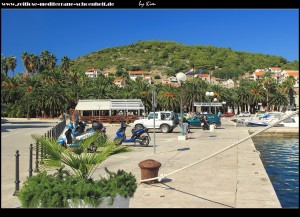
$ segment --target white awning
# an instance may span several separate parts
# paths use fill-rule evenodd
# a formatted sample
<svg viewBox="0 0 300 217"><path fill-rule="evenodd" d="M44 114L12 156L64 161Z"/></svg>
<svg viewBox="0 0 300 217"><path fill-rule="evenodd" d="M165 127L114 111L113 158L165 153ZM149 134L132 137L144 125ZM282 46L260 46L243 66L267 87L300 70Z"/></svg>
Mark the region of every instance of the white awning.
<svg viewBox="0 0 300 217"><path fill-rule="evenodd" d="M80 100L75 108L75 109L80 111L95 110L110 110L110 101L106 100Z"/></svg>
<svg viewBox="0 0 300 217"><path fill-rule="evenodd" d="M79 100L77 105L75 109L80 111L97 110L140 110L140 109L144 110L144 106L141 100L139 99L101 99L97 100Z"/></svg>

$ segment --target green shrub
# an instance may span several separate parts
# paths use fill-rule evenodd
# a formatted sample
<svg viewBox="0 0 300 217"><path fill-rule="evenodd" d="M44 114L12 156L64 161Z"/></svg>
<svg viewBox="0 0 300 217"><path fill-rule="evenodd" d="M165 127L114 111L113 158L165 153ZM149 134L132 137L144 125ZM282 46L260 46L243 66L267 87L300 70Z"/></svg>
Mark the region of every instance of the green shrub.
<svg viewBox="0 0 300 217"><path fill-rule="evenodd" d="M99 205L105 197L110 197L110 204L113 203L115 196L119 195L125 197L132 197L137 187L136 177L131 173L127 173L123 170L119 170L116 172L111 172L104 168L108 174L108 178L103 177L99 180L88 179L84 179L71 175L65 170L61 168L55 174L51 175L44 172L40 173L35 176L31 177L26 180L22 189L18 193L18 197L21 201L22 207L26 208L39 207L52 207L56 208L65 207L69 207L68 199L71 199L74 204L78 204L82 200L86 203L88 203L95 207Z"/></svg>

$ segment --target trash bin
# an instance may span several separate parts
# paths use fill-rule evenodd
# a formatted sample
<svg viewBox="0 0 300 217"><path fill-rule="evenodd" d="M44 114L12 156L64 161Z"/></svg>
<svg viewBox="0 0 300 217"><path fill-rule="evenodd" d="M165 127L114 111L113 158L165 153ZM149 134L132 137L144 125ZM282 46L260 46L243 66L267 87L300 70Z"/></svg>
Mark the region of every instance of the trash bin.
<svg viewBox="0 0 300 217"><path fill-rule="evenodd" d="M143 161L138 164L141 169L141 180L152 178L154 178L158 176L158 171L161 166L161 163L156 161L152 159L148 159L144 161ZM151 181L143 182L149 184L153 183L157 183L159 181L157 180L153 180Z"/></svg>
<svg viewBox="0 0 300 217"><path fill-rule="evenodd" d="M214 132L215 128L215 127L212 123L210 126L210 132Z"/></svg>

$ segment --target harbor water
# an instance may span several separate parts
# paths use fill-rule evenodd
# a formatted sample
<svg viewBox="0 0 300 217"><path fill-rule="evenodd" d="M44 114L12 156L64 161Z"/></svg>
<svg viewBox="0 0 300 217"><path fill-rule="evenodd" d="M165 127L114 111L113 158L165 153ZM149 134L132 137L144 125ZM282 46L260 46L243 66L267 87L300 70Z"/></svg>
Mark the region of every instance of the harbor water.
<svg viewBox="0 0 300 217"><path fill-rule="evenodd" d="M257 150L260 152L260 157L262 161L275 190L282 207L285 208L299 208L299 138L287 138L265 137L254 137L253 140Z"/></svg>

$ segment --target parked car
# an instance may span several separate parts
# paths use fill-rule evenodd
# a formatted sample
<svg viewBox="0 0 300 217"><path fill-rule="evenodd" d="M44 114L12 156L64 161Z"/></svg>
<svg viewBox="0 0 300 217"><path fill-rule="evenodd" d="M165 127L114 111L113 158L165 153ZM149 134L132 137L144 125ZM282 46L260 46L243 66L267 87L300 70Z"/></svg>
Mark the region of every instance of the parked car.
<svg viewBox="0 0 300 217"><path fill-rule="evenodd" d="M251 113L249 112L243 112L239 114L239 117L250 117L251 115Z"/></svg>
<svg viewBox="0 0 300 217"><path fill-rule="evenodd" d="M208 124L210 125L214 125L215 128L220 127L221 127L221 122L219 117L215 114L201 114L207 116ZM201 127L201 121L199 117L200 116L196 116L187 120L188 124L190 124L191 127Z"/></svg>
<svg viewBox="0 0 300 217"><path fill-rule="evenodd" d="M172 111L156 111L155 114L155 128L159 128L160 129L162 133L169 133L173 131L173 129L177 127L179 123L178 115ZM153 120L154 114L153 112L150 112L147 118L136 120L134 121L133 125L136 130L144 127L152 129L154 128L154 124Z"/></svg>
<svg viewBox="0 0 300 217"><path fill-rule="evenodd" d="M235 115L232 113L225 113L220 116L222 117L231 117Z"/></svg>

